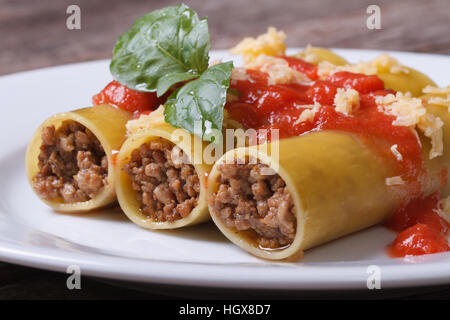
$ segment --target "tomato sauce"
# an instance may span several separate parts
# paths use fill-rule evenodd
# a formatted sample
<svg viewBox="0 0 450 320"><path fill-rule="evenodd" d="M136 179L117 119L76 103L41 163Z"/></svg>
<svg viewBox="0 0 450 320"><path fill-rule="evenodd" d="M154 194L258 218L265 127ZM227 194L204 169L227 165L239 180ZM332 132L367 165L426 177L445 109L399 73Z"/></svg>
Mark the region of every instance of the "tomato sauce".
<svg viewBox="0 0 450 320"><path fill-rule="evenodd" d="M385 225L389 228L399 233L397 237L394 241L388 248L388 253L393 257L402 257L408 255L418 255L448 251L450 249L446 238L446 234L450 226L445 220L441 218L437 212L438 208L438 204L441 197L440 193L436 192L426 197L420 197L411 201L400 208L386 221Z"/></svg>
<svg viewBox="0 0 450 320"><path fill-rule="evenodd" d="M93 105L109 104L133 113L139 113L156 109L160 105L161 101L157 97L155 92L140 92L127 87L114 80L107 85L101 92L92 97Z"/></svg>
<svg viewBox="0 0 450 320"><path fill-rule="evenodd" d="M317 72L318 68L317 66L311 63L309 63L301 59L296 58L294 57L280 56L280 57L288 62L289 66L290 67L298 71L303 73L308 76L311 80L317 80L318 76Z"/></svg>
<svg viewBox="0 0 450 320"><path fill-rule="evenodd" d="M387 163L391 166L396 175L400 175L408 187L409 195L413 200L406 204L393 215L385 225L399 233L393 244L389 246L389 254L394 257L425 254L450 250L445 235L449 225L435 212L440 196L439 192L424 198L419 178L425 174L424 165L421 153L421 146L416 135L408 127L392 125L394 118L379 110L375 102L375 96L383 96L396 91L385 89L383 81L376 76L344 72L337 72L323 80L319 80L316 66L297 58L281 57L289 63L290 67L306 74L314 82L306 84L269 85L267 74L254 70L246 70L250 79L233 81L231 87L239 92L239 96L234 101L227 103L226 108L231 118L239 122L246 128L279 130L279 138L301 135L310 132L322 130L339 130L353 133ZM338 88L353 89L359 92L360 100L360 107L347 116L336 111L334 105L334 98ZM316 102L322 106L315 114L312 121L296 121L306 109L303 105L312 105ZM403 156L399 161L391 150L392 145L397 145L397 151ZM446 169L442 174L442 185L446 186L448 175ZM258 137L258 143L270 141L271 135L267 137Z"/></svg>
<svg viewBox="0 0 450 320"><path fill-rule="evenodd" d="M245 128L264 129L279 129L280 138L302 135L308 132L322 130L338 130L351 132L357 135L395 168L398 175L412 187L419 196L420 186L416 184L418 178L423 172L423 160L421 154L421 147L416 137L409 128L392 124L394 118L379 111L374 97L396 92L389 90L385 90L383 81L376 76L370 76L345 72L338 72L323 80L317 80L309 84L269 85L267 74L253 70L246 70L251 79L236 81L231 87L240 93L238 100L227 104L226 108L231 118L242 123ZM334 105L334 98L338 88L351 88L357 90L360 95L360 107L349 116L336 112ZM297 122L298 118L306 109L303 105L312 105L316 102L322 105L312 121ZM309 75L316 73L310 78L317 78L317 67L304 62L300 58L287 58L291 67L298 61L296 69L302 71L307 70ZM398 153L402 154L403 160L398 161L390 149L396 143ZM258 143L264 142L259 138Z"/></svg>

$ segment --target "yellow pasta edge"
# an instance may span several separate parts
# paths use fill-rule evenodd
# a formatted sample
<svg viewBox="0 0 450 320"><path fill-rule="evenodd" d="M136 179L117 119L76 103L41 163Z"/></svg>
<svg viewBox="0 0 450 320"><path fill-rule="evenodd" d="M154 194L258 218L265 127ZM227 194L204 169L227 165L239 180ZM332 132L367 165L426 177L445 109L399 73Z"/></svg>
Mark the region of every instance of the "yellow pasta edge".
<svg viewBox="0 0 450 320"><path fill-rule="evenodd" d="M162 124L154 127L145 129L128 137L120 150L117 161L116 174L117 178L116 185L116 192L120 206L129 219L136 224L147 229L174 229L204 222L210 219L206 199L206 190L208 175L212 166L199 161L198 157L203 155L194 154L194 150L190 147L196 144L204 147L207 144L197 136L191 134L183 129L178 129L168 124ZM173 143L183 150L190 158L195 160L193 165L199 177L200 185L200 191L197 206L185 217L172 222L161 222L155 221L141 213L139 202L136 197L136 193L131 186L131 180L127 173L122 170L123 166L129 161L131 154L133 150L139 148L142 144L158 138L162 138ZM182 137L173 134L175 130L183 134Z"/></svg>
<svg viewBox="0 0 450 320"><path fill-rule="evenodd" d="M40 127L36 130L27 148L25 160L27 177L31 187L40 199L46 204L57 211L66 212L88 211L109 205L115 202L115 186L114 153L118 151L124 139L126 131L125 125L132 115L127 112L108 105L100 105L98 106L85 108L57 114L52 116L42 123ZM103 148L107 157L108 165L107 183L99 193L93 198L87 201L72 203L65 203L60 199L51 200L43 199L33 188L33 181L38 171L38 158L40 151L42 129L50 125L55 125L56 129L64 120L72 120L81 124L87 128L97 137Z"/></svg>

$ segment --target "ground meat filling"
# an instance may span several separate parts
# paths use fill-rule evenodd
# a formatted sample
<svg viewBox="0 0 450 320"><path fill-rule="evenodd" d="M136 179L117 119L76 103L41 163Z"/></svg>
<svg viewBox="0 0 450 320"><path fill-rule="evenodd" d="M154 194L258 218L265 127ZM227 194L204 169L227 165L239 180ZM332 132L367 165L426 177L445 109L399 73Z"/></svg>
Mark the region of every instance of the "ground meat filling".
<svg viewBox="0 0 450 320"><path fill-rule="evenodd" d="M284 182L278 174L262 174L261 169L266 168L270 170L267 166L259 163L255 164L235 164L223 164L218 167L220 174L218 191L214 193L210 201L212 213L219 217L228 227L241 231L253 231L258 245L264 248L280 248L292 243L296 232L296 218L292 198Z"/></svg>
<svg viewBox="0 0 450 320"><path fill-rule="evenodd" d="M142 213L159 222L174 221L188 216L197 204L200 191L200 185L198 176L193 165L189 164L187 158L182 150L173 144L165 140L159 139L144 144L132 152L130 162L124 166L124 171L128 173L132 181L132 187L137 193L138 200L141 202L141 209Z"/></svg>
<svg viewBox="0 0 450 320"><path fill-rule="evenodd" d="M71 203L87 201L97 195L106 183L108 164L105 152L99 141L90 130L78 123L72 120L65 120L57 130L53 125L44 128L41 135L42 143L40 150L38 166L39 171L34 180L34 188L41 197L48 200L52 200L60 198L66 203Z"/></svg>

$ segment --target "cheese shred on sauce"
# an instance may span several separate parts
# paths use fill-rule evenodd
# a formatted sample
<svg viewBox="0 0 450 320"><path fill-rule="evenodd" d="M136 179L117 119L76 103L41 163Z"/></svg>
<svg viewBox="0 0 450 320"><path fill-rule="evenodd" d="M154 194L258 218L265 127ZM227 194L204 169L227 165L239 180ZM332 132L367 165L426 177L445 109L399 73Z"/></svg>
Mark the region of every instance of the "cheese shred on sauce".
<svg viewBox="0 0 450 320"><path fill-rule="evenodd" d="M236 85L237 83L237 81L248 81L253 82L253 81L248 73L247 75L245 68L234 68L232 72L230 82L232 85Z"/></svg>
<svg viewBox="0 0 450 320"><path fill-rule="evenodd" d="M300 107L304 108L308 108L301 113L299 117L294 123L294 125L298 125L299 123L307 121L312 122L314 119L316 113L321 107L321 105L320 104L316 102L314 105L303 105Z"/></svg>
<svg viewBox="0 0 450 320"><path fill-rule="evenodd" d="M303 83L311 81L306 75L289 67L288 62L283 59L275 57L285 55L286 47L284 43L286 36L284 32L278 31L273 27L269 27L267 33L261 35L256 38L249 37L243 40L235 47L231 51L232 54L238 54L242 55L244 63L247 69L255 69L268 74L268 84L272 85L292 83ZM235 76L232 76L231 82L238 80Z"/></svg>
<svg viewBox="0 0 450 320"><path fill-rule="evenodd" d="M268 74L268 84L271 85L293 83L303 83L311 81L306 75L298 71L291 68L286 60L262 54L252 61L245 66L250 69L254 69L259 70Z"/></svg>
<svg viewBox="0 0 450 320"><path fill-rule="evenodd" d="M432 159L443 154L443 134L442 130L443 124L442 120L427 111L423 104L421 99L417 98L413 98L410 94L404 94L398 91L396 95L390 94L383 96L376 96L375 100L380 111L386 113L384 114L395 116L396 119L393 121L393 125L411 127L413 130L415 126L427 137L431 139L431 143L432 147L429 154L429 158Z"/></svg>
<svg viewBox="0 0 450 320"><path fill-rule="evenodd" d="M321 79L325 78L337 72L342 71L346 71L354 73L359 73L367 75L375 75L379 73L386 72L394 74L408 74L410 69L400 64L398 60L386 54L383 54L369 61L362 61L358 63L354 64L350 64L343 66L337 66L329 62L325 61L319 63L318 68L318 74Z"/></svg>
<svg viewBox="0 0 450 320"><path fill-rule="evenodd" d="M336 94L334 98L335 110L345 115L349 115L360 107L360 101L359 92L353 89L348 89L338 88Z"/></svg>
<svg viewBox="0 0 450 320"><path fill-rule="evenodd" d="M398 150L398 146L399 145L395 144L393 145L392 145L390 149L393 154L397 160L397 161L401 161L403 160L403 156L402 155Z"/></svg>
<svg viewBox="0 0 450 320"><path fill-rule="evenodd" d="M441 217L448 223L450 223L450 196L440 200L438 203L438 208L439 209L435 210L439 215Z"/></svg>
<svg viewBox="0 0 450 320"><path fill-rule="evenodd" d="M388 186L403 185L405 183L403 179L399 176L393 176L395 177L390 177L385 179L385 184Z"/></svg>

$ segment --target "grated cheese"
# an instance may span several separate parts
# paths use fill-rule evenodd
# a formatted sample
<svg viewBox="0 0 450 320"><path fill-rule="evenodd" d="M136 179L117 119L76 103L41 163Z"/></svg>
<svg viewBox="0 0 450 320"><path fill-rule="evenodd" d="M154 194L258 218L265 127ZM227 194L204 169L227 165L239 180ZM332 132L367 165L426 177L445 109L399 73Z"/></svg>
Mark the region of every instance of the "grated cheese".
<svg viewBox="0 0 450 320"><path fill-rule="evenodd" d="M294 57L300 58L301 59L305 61L313 64L317 64L319 62L319 58L316 53L312 50L313 47L309 44L308 44L305 49L294 55Z"/></svg>
<svg viewBox="0 0 450 320"><path fill-rule="evenodd" d="M417 142L420 147L421 149L422 147L422 143L420 139L420 137L416 129L415 128L411 128L411 132L415 135Z"/></svg>
<svg viewBox="0 0 450 320"><path fill-rule="evenodd" d="M165 124L164 111L164 106L160 105L156 110L147 115L142 115L137 119L129 120L126 125L128 135L134 134L144 129L150 128L158 125Z"/></svg>
<svg viewBox="0 0 450 320"><path fill-rule="evenodd" d="M304 108L308 108L302 112L299 117L294 123L294 125L297 125L302 122L308 121L312 122L314 119L316 113L321 107L321 105L320 104L316 102L314 105L303 105L300 107Z"/></svg>
<svg viewBox="0 0 450 320"><path fill-rule="evenodd" d="M388 72L394 74L409 74L409 69L401 64L398 60L392 57L387 54L382 54L375 58L371 61L369 61L370 65L376 69L377 71L374 73L383 72Z"/></svg>
<svg viewBox="0 0 450 320"><path fill-rule="evenodd" d="M422 89L423 93L436 94L450 94L450 86L445 87L441 88L428 85L423 90Z"/></svg>
<svg viewBox="0 0 450 320"><path fill-rule="evenodd" d="M252 81L252 80L249 74L247 74L245 68L234 68L232 71L230 82L232 85L236 85L237 83L237 81Z"/></svg>
<svg viewBox="0 0 450 320"><path fill-rule="evenodd" d="M298 71L291 68L286 60L262 54L252 61L247 64L247 68L252 69L256 69L266 73L269 75L268 82L269 85L281 84L292 83L303 83L311 81L306 75Z"/></svg>
<svg viewBox="0 0 450 320"><path fill-rule="evenodd" d="M437 212L441 218L442 217L447 223L450 223L450 196L440 200L438 203L438 209L434 211Z"/></svg>
<svg viewBox="0 0 450 320"><path fill-rule="evenodd" d="M450 94L446 96L448 97L432 97L427 100L428 103L430 104L434 104L444 106L446 106L450 108ZM450 113L450 110L449 111Z"/></svg>
<svg viewBox="0 0 450 320"><path fill-rule="evenodd" d="M392 145L390 149L391 151L398 161L402 161L403 160L403 156L402 155L398 150L398 146L399 145L396 144Z"/></svg>
<svg viewBox="0 0 450 320"><path fill-rule="evenodd" d="M359 73L367 75L374 75L383 72L388 72L394 74L409 74L409 69L401 64L398 60L386 54L383 54L373 59L368 61L362 61L358 63L354 64L350 64L342 66L337 66L327 61L319 63L318 68L318 76L322 79L340 71L346 71L354 73Z"/></svg>
<svg viewBox="0 0 450 320"><path fill-rule="evenodd" d="M339 66L337 66L327 61L323 61L318 64L318 66L317 73L320 79L323 79L331 75L336 72L340 71L344 71L342 70L338 70Z"/></svg>
<svg viewBox="0 0 450 320"><path fill-rule="evenodd" d="M379 111L386 113L386 114L395 116L397 118L393 122L394 125L401 126L414 126L418 123L420 118L426 114L426 110L422 103L421 99L415 98L411 98L410 94L404 94L398 91L397 94L389 94L385 96L376 96L375 100L378 106Z"/></svg>
<svg viewBox="0 0 450 320"><path fill-rule="evenodd" d="M442 129L443 125L443 121L439 117L435 117L434 115L428 113L421 118L418 124L418 128L423 132L425 136L431 139L432 147L429 154L429 158L432 159L443 154L443 133Z"/></svg>
<svg viewBox="0 0 450 320"><path fill-rule="evenodd" d="M351 114L354 110L358 109L360 105L360 101L359 92L353 89L346 89L338 88L336 94L334 98L335 110L345 115Z"/></svg>
<svg viewBox="0 0 450 320"><path fill-rule="evenodd" d="M390 177L385 179L385 183L387 186L402 185L405 183L401 177L399 176L393 176L395 177Z"/></svg>
<svg viewBox="0 0 450 320"><path fill-rule="evenodd" d="M450 86L444 87L445 88L440 88L432 86L426 86L422 91L426 94L432 95L430 96L426 96L422 98L426 101L426 102L430 104L434 104L446 107L448 107L448 111L450 112Z"/></svg>
<svg viewBox="0 0 450 320"><path fill-rule="evenodd" d="M389 115L395 116L396 119L393 121L393 125L402 126L406 126L414 128L416 126L421 130L426 137L430 138L432 147L429 154L429 158L432 159L443 154L443 146L442 129L443 123L441 119L427 112L426 108L422 105L422 100L418 98L414 98L408 93L404 94L398 91L396 95L390 94L383 96L376 96L375 99L379 110Z"/></svg>
<svg viewBox="0 0 450 320"><path fill-rule="evenodd" d="M242 55L245 64L250 62L257 57L262 54L272 56L277 56L285 54L286 46L284 42L286 35L283 31L277 31L277 29L273 27L269 27L267 33L261 35L256 38L250 37L243 39L238 45L231 49L231 53L238 55L238 54Z"/></svg>

